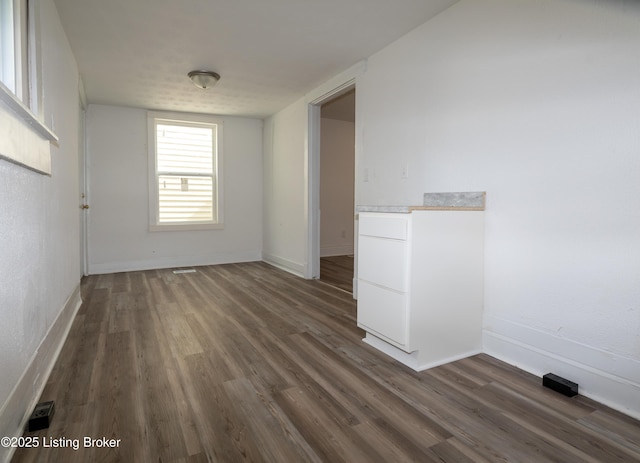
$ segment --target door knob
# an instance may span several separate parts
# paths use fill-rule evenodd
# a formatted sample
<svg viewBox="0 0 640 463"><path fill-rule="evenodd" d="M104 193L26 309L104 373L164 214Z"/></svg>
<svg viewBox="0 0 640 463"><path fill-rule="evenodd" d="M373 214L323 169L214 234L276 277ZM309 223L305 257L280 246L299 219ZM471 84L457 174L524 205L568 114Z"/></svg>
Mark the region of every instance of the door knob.
<svg viewBox="0 0 640 463"><path fill-rule="evenodd" d="M79 207L82 209L89 209L90 206L86 204L83 204Z"/></svg>

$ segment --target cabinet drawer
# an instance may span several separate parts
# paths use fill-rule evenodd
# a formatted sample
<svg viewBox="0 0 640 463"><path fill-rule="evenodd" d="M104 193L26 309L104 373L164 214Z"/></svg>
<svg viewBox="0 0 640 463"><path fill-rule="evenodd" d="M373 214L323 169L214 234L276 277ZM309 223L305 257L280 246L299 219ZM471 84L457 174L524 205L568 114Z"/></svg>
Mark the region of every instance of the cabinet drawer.
<svg viewBox="0 0 640 463"><path fill-rule="evenodd" d="M407 314L406 295L399 293L364 282L359 282L358 289L357 317L358 325L364 329L378 335L380 335L402 346L406 345L408 340L407 331Z"/></svg>
<svg viewBox="0 0 640 463"><path fill-rule="evenodd" d="M401 240L406 240L408 235L408 228L409 214L375 213L361 213L359 217L359 222L358 229L360 235L364 235Z"/></svg>
<svg viewBox="0 0 640 463"><path fill-rule="evenodd" d="M358 243L358 278L389 288L402 292L407 291L408 285L408 242L384 239L367 236L360 236Z"/></svg>

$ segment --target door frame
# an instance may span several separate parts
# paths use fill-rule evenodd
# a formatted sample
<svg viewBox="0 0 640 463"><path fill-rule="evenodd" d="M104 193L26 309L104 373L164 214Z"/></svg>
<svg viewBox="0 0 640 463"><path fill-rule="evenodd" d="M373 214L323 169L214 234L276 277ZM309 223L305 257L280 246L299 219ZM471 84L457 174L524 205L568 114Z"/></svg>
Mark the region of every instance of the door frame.
<svg viewBox="0 0 640 463"><path fill-rule="evenodd" d="M317 280L320 276L320 150L321 128L321 106L326 103L356 88L356 81L354 77L313 100L308 103L308 134L307 147L308 151L307 162L307 212L307 262L305 274L305 278Z"/></svg>
<svg viewBox="0 0 640 463"><path fill-rule="evenodd" d="M82 207L88 204L88 179L86 121L87 123L87 109L88 105L82 81L80 80L78 85L79 91L78 142L78 156L79 204L80 208L79 227L79 237L80 241L79 245L80 253L80 277L89 275L88 263L89 261L88 252L88 209Z"/></svg>

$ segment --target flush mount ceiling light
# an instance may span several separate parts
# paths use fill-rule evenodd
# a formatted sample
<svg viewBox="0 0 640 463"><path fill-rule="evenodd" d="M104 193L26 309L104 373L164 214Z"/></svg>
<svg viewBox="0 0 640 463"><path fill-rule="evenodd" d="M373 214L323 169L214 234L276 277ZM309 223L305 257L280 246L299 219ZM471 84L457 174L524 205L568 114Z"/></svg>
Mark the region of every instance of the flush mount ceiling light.
<svg viewBox="0 0 640 463"><path fill-rule="evenodd" d="M214 86L218 81L220 79L220 75L216 73L211 71L199 70L195 70L188 73L188 76L197 87L204 89Z"/></svg>

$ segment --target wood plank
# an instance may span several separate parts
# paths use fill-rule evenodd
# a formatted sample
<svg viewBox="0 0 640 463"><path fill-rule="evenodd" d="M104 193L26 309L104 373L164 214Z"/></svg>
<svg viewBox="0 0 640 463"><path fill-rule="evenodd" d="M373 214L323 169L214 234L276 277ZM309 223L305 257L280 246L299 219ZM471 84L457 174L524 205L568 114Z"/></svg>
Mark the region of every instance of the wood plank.
<svg viewBox="0 0 640 463"><path fill-rule="evenodd" d="M309 454L306 448L298 445L285 433L274 432L275 429L281 428L282 421L274 415L273 399L268 395L262 394L255 388L250 380L246 378L239 378L224 383L225 390L231 399L238 416L244 424L243 437L250 440L258 449L261 461L272 462L302 461L316 456L313 454Z"/></svg>
<svg viewBox="0 0 640 463"><path fill-rule="evenodd" d="M321 281L350 293L353 291L354 265L354 255L345 255L343 256L330 256L320 258L320 279Z"/></svg>
<svg viewBox="0 0 640 463"><path fill-rule="evenodd" d="M540 379L486 355L479 355L418 373L361 342L364 334L356 325L356 306L351 294L318 281L304 280L260 262L198 267L196 273L177 275L166 269L87 277L82 283L83 303L40 400L56 400L56 414L50 428L31 434L42 437L92 438L111 437L123 441L116 449L19 448L13 462L143 461L192 462L278 461L313 462L405 461L480 463L512 461L612 462L640 461L640 422L583 397L568 398L542 387Z"/></svg>
<svg viewBox="0 0 640 463"><path fill-rule="evenodd" d="M307 391L296 387L283 391L275 396L276 401L297 427L304 438L322 461L329 462L361 462L384 461L381 456L358 434L350 426L346 426L335 420L333 416Z"/></svg>

